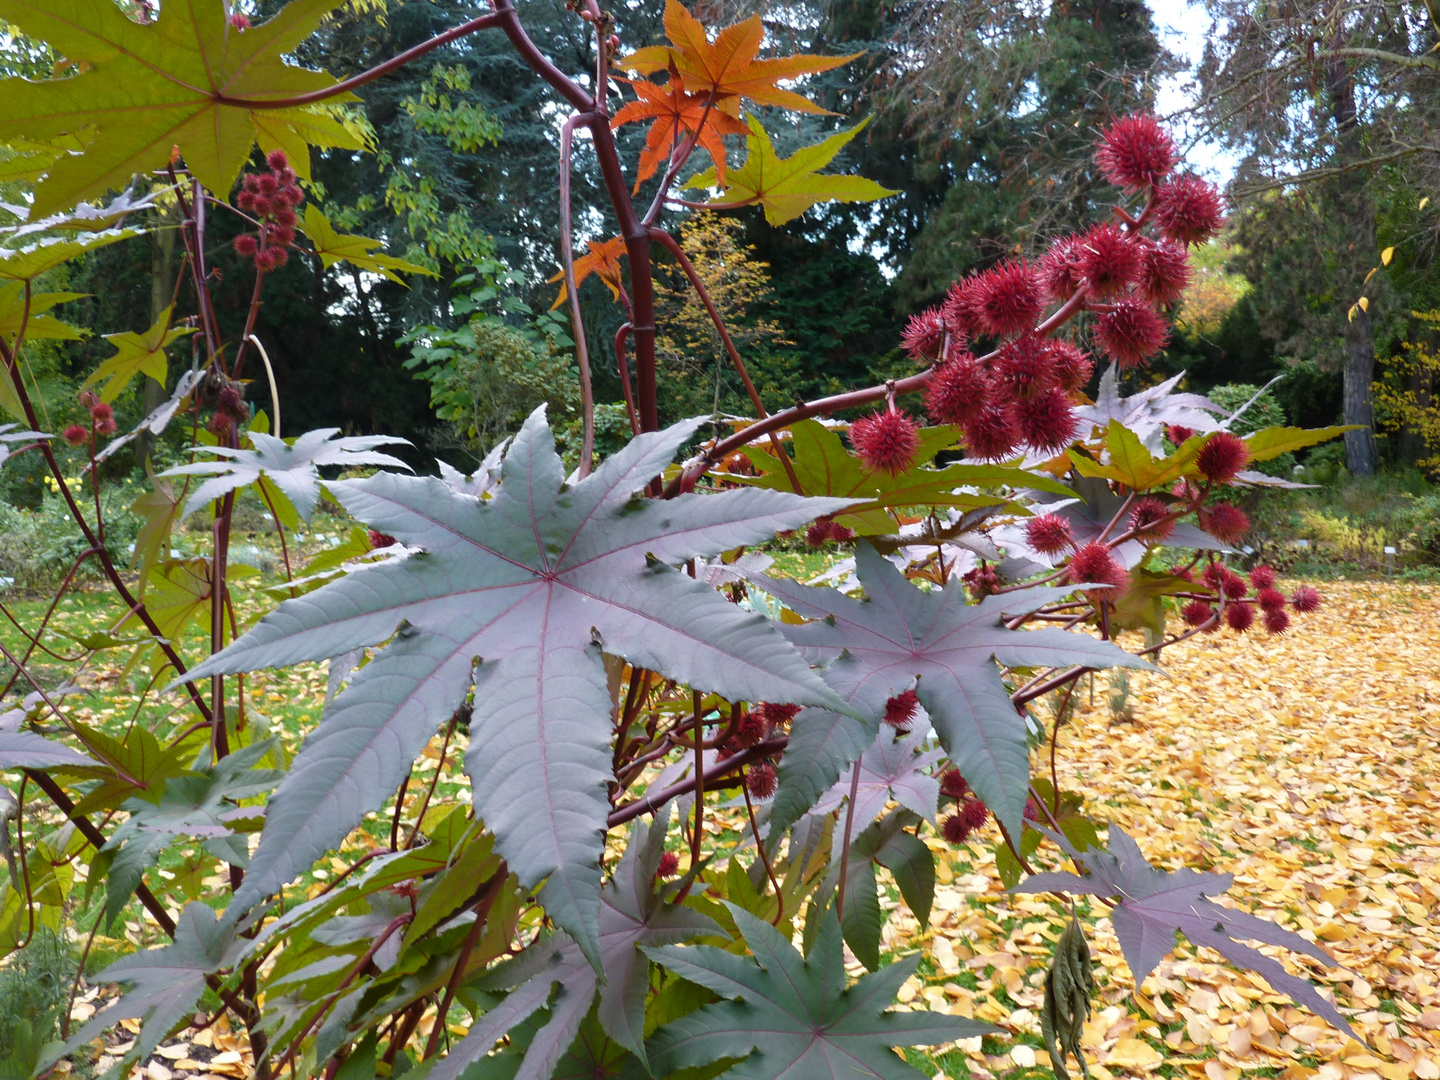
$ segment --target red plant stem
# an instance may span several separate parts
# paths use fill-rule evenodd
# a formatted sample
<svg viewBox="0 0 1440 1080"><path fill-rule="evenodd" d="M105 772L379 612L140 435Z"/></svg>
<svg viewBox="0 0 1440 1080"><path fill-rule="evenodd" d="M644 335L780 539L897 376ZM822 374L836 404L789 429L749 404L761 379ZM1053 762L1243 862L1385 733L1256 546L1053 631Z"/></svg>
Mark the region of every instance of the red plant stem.
<svg viewBox="0 0 1440 1080"><path fill-rule="evenodd" d="M571 153L574 130L577 125L590 123L596 115L581 113L570 117L562 127L561 138L559 185L562 271L569 301L577 363L579 369L582 411L582 443L578 474L580 480L589 475L593 461L594 439L594 406L587 340L574 268L571 210Z"/></svg>
<svg viewBox="0 0 1440 1080"><path fill-rule="evenodd" d="M213 544L211 579L211 656L224 649L224 601L226 584L229 532L234 496L234 491L228 493L217 504L212 534ZM224 675L217 674L211 676L212 759L218 761L229 753L226 725L224 693ZM232 867L232 877L238 867Z"/></svg>
<svg viewBox="0 0 1440 1080"><path fill-rule="evenodd" d="M295 108L324 101L349 92L389 73L434 50L471 33L499 25L501 16L495 13L470 20L425 41L372 68L328 87L302 94L286 97L256 99L233 97L217 93L208 95L215 104L251 110L269 110Z"/></svg>
<svg viewBox="0 0 1440 1080"><path fill-rule="evenodd" d="M625 342L631 331L631 324L627 321L620 326L615 334L614 345L619 377L629 422L634 435L640 434L641 430L636 408L634 394L626 357Z"/></svg>
<svg viewBox="0 0 1440 1080"><path fill-rule="evenodd" d="M772 887L774 888L777 902L777 913L771 924L778 927L784 916L784 898L765 845L759 833L748 784L742 775L741 789L745 801L749 822L758 853Z"/></svg>
<svg viewBox="0 0 1440 1080"><path fill-rule="evenodd" d="M508 876L507 866L502 862L498 871L484 888L480 901L474 906L475 920L457 958L452 974L437 1012L436 1022L431 1032L422 1060L429 1060L438 1049L439 1041L445 1027L445 1021L459 985L463 979L467 962L485 926L489 912Z"/></svg>
<svg viewBox="0 0 1440 1080"><path fill-rule="evenodd" d="M702 698L700 692L692 691L692 699L696 723L697 736L694 746L695 806L695 822L691 848L691 869L699 866L703 833L703 818L705 778L703 756L704 751L703 728L700 723L700 714Z"/></svg>
<svg viewBox="0 0 1440 1080"><path fill-rule="evenodd" d="M670 252L680 265L705 308L742 383L759 418L764 419L768 414L736 346L714 302L694 266L679 243L666 230L651 228L651 236ZM789 455L785 451L776 434L772 432L769 437L774 452L781 462L793 491L798 495L805 494L797 477Z"/></svg>
<svg viewBox="0 0 1440 1080"><path fill-rule="evenodd" d="M857 758L853 765L847 804L836 900L836 917L843 923L843 912L848 873L848 865L853 832L855 804L857 800L860 769L860 762Z"/></svg>
<svg viewBox="0 0 1440 1080"><path fill-rule="evenodd" d="M350 969L335 989L327 996L329 1000L305 1026L291 1043L289 1049L273 1069L276 1074L282 1071L286 1063L293 1059L301 1043L348 986L359 975L388 940L397 930L410 923L413 917L411 913L407 912L392 919Z"/></svg>
<svg viewBox="0 0 1440 1080"><path fill-rule="evenodd" d="M436 770L416 815L414 826L405 845L406 850L413 848L430 802L437 787L439 779L444 770L449 744L458 722L458 712L452 716L447 728Z"/></svg>
<svg viewBox="0 0 1440 1080"><path fill-rule="evenodd" d="M288 582L293 582L293 574L283 524L280 520L274 504L265 488L265 484L258 484L257 487L267 507L271 513L277 529L277 533L282 547L282 555ZM292 583L290 589L292 599L297 595Z"/></svg>
<svg viewBox="0 0 1440 1080"><path fill-rule="evenodd" d="M614 828L646 813L652 813L667 802L695 790L697 783L696 777L692 776L660 791L645 795L612 811L607 820L607 828ZM703 774L703 783L708 786L754 761L782 752L788 743L788 737L780 737L767 740L744 750L714 765Z"/></svg>

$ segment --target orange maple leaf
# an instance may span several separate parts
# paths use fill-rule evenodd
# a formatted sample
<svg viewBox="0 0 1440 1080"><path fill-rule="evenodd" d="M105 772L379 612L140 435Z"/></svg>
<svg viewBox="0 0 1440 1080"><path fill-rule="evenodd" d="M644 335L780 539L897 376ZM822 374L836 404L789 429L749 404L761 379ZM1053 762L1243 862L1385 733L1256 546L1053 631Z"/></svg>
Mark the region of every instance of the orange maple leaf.
<svg viewBox="0 0 1440 1080"><path fill-rule="evenodd" d="M724 184L726 161L722 136L727 134L748 135L748 126L713 103L707 105L708 95L687 93L680 78L672 67L672 76L665 86L642 80L627 80L639 97L623 106L612 119L612 127L653 118L640 159L635 191L666 162L683 131L692 133L698 130L697 145L709 152L720 184Z"/></svg>
<svg viewBox="0 0 1440 1080"><path fill-rule="evenodd" d="M575 260L574 272L577 291L579 286L591 273L595 273L609 288L614 299L619 300L622 283L620 259L625 255L624 239L618 236L602 242L587 241L588 253ZM549 310L553 310L566 301L568 294L566 286L562 283L559 295ZM564 276L563 269L547 280L551 282L563 281Z"/></svg>
<svg viewBox="0 0 1440 1080"><path fill-rule="evenodd" d="M719 99L743 96L758 104L771 105L807 113L829 114L798 93L778 88L777 83L839 67L862 54L831 57L804 54L774 59L756 59L765 32L759 15L721 30L712 44L703 25L677 0L667 0L664 24L671 45L642 48L619 62L623 67L647 75L673 67L679 71L686 91Z"/></svg>

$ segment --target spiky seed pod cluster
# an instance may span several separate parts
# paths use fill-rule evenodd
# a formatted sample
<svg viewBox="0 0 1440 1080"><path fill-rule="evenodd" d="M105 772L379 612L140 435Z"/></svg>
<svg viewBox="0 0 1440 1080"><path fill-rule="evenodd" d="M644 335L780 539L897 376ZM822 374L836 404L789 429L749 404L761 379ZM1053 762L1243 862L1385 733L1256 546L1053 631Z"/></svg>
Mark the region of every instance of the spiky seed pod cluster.
<svg viewBox="0 0 1440 1080"><path fill-rule="evenodd" d="M114 434L117 430L117 424L114 418L114 412L111 405L99 400L92 392L86 391L79 394L78 403L90 414L90 425L87 430L81 425L73 425L67 429L63 436L70 445L77 446L89 440L91 433L97 436L106 436ZM73 428L82 428L85 436L77 441L71 441L74 436Z"/></svg>
<svg viewBox="0 0 1440 1080"><path fill-rule="evenodd" d="M284 151L274 150L267 157L268 172L247 174L242 178L242 188L236 198L237 208L252 214L260 221L258 232L241 234L233 240L236 253L252 261L259 273L276 271L288 261L288 248L295 241L297 218L296 209L305 199Z"/></svg>
<svg viewBox="0 0 1440 1080"><path fill-rule="evenodd" d="M943 312L939 307L932 307L912 317L901 337L901 343L908 356L919 362L932 362L940 357L946 335L946 325Z"/></svg>
<svg viewBox="0 0 1440 1080"><path fill-rule="evenodd" d="M994 593L1003 586L1003 581L994 565L982 562L979 566L967 572L962 576L962 580L968 587L973 597L978 600Z"/></svg>
<svg viewBox="0 0 1440 1080"><path fill-rule="evenodd" d="M1229 503L1216 503L1200 511L1199 519L1202 528L1213 536L1227 544L1237 543L1248 534L1251 524L1248 514L1239 507Z"/></svg>
<svg viewBox="0 0 1440 1080"><path fill-rule="evenodd" d="M965 797L969 792L969 786L958 769L952 767L944 771L940 777L940 792L943 797L959 800Z"/></svg>
<svg viewBox="0 0 1440 1080"><path fill-rule="evenodd" d="M1290 598L1291 606L1297 611L1303 613L1310 613L1318 610L1321 604L1320 594L1312 587L1307 585L1298 587Z"/></svg>
<svg viewBox="0 0 1440 1080"><path fill-rule="evenodd" d="M393 546L397 543L396 538L388 534L386 534L374 529L370 529L368 533L368 541L371 549L375 550L387 548Z"/></svg>
<svg viewBox="0 0 1440 1080"><path fill-rule="evenodd" d="M943 838L949 843L956 846L965 842L979 829L985 824L989 817L988 807L977 798L967 797L960 800L954 813L947 816L941 823L940 831Z"/></svg>
<svg viewBox="0 0 1440 1080"><path fill-rule="evenodd" d="M1241 438L1229 432L1219 431L1209 437L1196 458L1196 467L1200 473L1213 483L1223 484L1231 481L1243 470L1250 460L1249 448Z"/></svg>
<svg viewBox="0 0 1440 1080"><path fill-rule="evenodd" d="M1173 139L1151 114L1133 114L1117 121L1102 133L1095 156L1096 164L1109 182L1127 192L1140 192L1157 187L1174 167L1177 157Z"/></svg>

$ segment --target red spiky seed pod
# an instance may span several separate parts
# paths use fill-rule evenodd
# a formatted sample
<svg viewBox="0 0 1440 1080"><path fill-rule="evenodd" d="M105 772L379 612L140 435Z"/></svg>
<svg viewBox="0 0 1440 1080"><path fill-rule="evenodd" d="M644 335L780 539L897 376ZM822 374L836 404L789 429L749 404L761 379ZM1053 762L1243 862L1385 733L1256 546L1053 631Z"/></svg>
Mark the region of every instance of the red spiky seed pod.
<svg viewBox="0 0 1440 1080"><path fill-rule="evenodd" d="M1260 564L1251 569L1249 576L1252 583L1257 589L1273 588L1277 580L1277 573L1271 566Z"/></svg>
<svg viewBox="0 0 1440 1080"><path fill-rule="evenodd" d="M370 529L368 533L368 538L371 549L380 549L387 548L396 544L396 538L388 534L386 534L374 529Z"/></svg>
<svg viewBox="0 0 1440 1080"><path fill-rule="evenodd" d="M1206 566L1202 576L1202 582L1209 589L1218 593L1221 589L1226 575L1226 568L1220 563L1212 562Z"/></svg>
<svg viewBox="0 0 1440 1080"><path fill-rule="evenodd" d="M974 336L981 330L977 309L981 279L979 275L970 275L952 284L948 291L942 307L942 313L946 324L953 334L957 332L969 338Z"/></svg>
<svg viewBox="0 0 1440 1080"><path fill-rule="evenodd" d="M1251 523L1247 514L1239 507L1226 503L1218 503L1200 512L1200 526L1208 533L1227 544L1233 544L1244 538L1250 529Z"/></svg>
<svg viewBox="0 0 1440 1080"><path fill-rule="evenodd" d="M990 377L967 351L947 360L935 369L925 389L924 403L928 416L937 423L951 424L964 426L974 420L985 409L991 398L992 386Z"/></svg>
<svg viewBox="0 0 1440 1080"><path fill-rule="evenodd" d="M298 218L294 210L287 206L280 206L272 213L272 219L277 225L288 227L293 229L297 224Z"/></svg>
<svg viewBox="0 0 1440 1080"><path fill-rule="evenodd" d="M1138 245L1113 224L1105 223L1092 228L1080 238L1076 246L1077 266L1090 283L1090 296L1098 300L1109 299L1122 293L1136 280L1142 266L1142 253Z"/></svg>
<svg viewBox="0 0 1440 1080"><path fill-rule="evenodd" d="M1080 422L1067 395L1061 389L1053 388L1032 398L1016 401L1010 408L1016 426L1024 443L1038 453L1054 456L1068 447L1078 434Z"/></svg>
<svg viewBox="0 0 1440 1080"><path fill-rule="evenodd" d="M231 27L242 32L251 29L252 25L250 18L245 14L241 12L232 12L228 17L228 21Z"/></svg>
<svg viewBox="0 0 1440 1080"><path fill-rule="evenodd" d="M272 272L284 266L288 261L288 252L283 246L271 246L262 250L256 257L257 266L268 272Z"/></svg>
<svg viewBox="0 0 1440 1080"><path fill-rule="evenodd" d="M1063 390L1070 392L1080 391L1087 386L1093 374L1093 360L1083 349L1069 341L1051 341L1050 346L1057 384Z"/></svg>
<svg viewBox="0 0 1440 1080"><path fill-rule="evenodd" d="M738 746L742 748L753 746L762 741L766 735L767 725L763 717L757 715L753 712L748 712L741 717L737 723L734 738Z"/></svg>
<svg viewBox="0 0 1440 1080"><path fill-rule="evenodd" d="M1108 181L1123 190L1133 192L1146 190L1160 183L1173 167L1177 157L1172 137L1151 114L1133 114L1116 121L1102 133L1095 156L1096 163Z"/></svg>
<svg viewBox="0 0 1440 1080"><path fill-rule="evenodd" d="M1175 446L1179 446L1193 437L1196 433L1194 429L1181 425L1166 425L1166 438Z"/></svg>
<svg viewBox="0 0 1440 1080"><path fill-rule="evenodd" d="M672 851L667 851L662 854L657 866L656 879L665 879L673 876L677 873L679 866L679 857L677 853Z"/></svg>
<svg viewBox="0 0 1440 1080"><path fill-rule="evenodd" d="M1319 609L1321 605L1321 597L1317 590L1311 586L1305 585L1297 588L1290 598L1291 605L1297 612L1306 613L1311 613Z"/></svg>
<svg viewBox="0 0 1440 1080"><path fill-rule="evenodd" d="M1071 236L1056 241L1036 265L1037 278L1045 294L1052 299L1063 303L1074 295L1085 276L1080 267L1079 239Z"/></svg>
<svg viewBox="0 0 1440 1080"><path fill-rule="evenodd" d="M233 247L236 253L243 258L253 259L259 250L257 238L253 234L244 233L236 236L233 242Z"/></svg>
<svg viewBox="0 0 1440 1080"><path fill-rule="evenodd" d="M932 307L911 317L901 337L901 343L908 356L919 362L930 362L938 358L944 343L946 328L943 313L939 307Z"/></svg>
<svg viewBox="0 0 1440 1080"><path fill-rule="evenodd" d="M749 767L746 778L747 789L752 797L759 799L768 799L774 795L777 785L777 778L775 766L768 762L762 761Z"/></svg>
<svg viewBox="0 0 1440 1080"><path fill-rule="evenodd" d="M293 178L283 186L277 194L277 201L282 204L291 208L296 207L304 200L304 195L300 188L293 183Z"/></svg>
<svg viewBox="0 0 1440 1080"><path fill-rule="evenodd" d="M1191 174L1185 174L1170 180L1157 193L1155 208L1155 222L1162 233L1171 240L1181 244L1192 245L1205 243L1223 228L1225 221L1221 197L1213 185Z"/></svg>
<svg viewBox="0 0 1440 1080"><path fill-rule="evenodd" d="M117 430L117 422L112 418L97 421L94 425L94 429L97 435L104 436L108 436L114 434Z"/></svg>
<svg viewBox="0 0 1440 1080"><path fill-rule="evenodd" d="M242 185L243 191L253 195L259 192L260 188L259 179L259 175L246 173L242 177Z"/></svg>
<svg viewBox="0 0 1440 1080"><path fill-rule="evenodd" d="M826 521L816 521L807 528L805 536L806 542L809 547L816 548L821 547L830 540L832 522Z"/></svg>
<svg viewBox="0 0 1440 1080"><path fill-rule="evenodd" d="M1227 606L1225 610L1225 621L1230 628L1238 633L1244 633L1251 629L1255 620L1254 608L1249 603L1238 603Z"/></svg>
<svg viewBox="0 0 1440 1080"><path fill-rule="evenodd" d="M1056 376L1052 352L1047 342L1033 335L1025 335L1003 345L993 363L999 385L1017 399L1033 398L1056 385Z"/></svg>
<svg viewBox="0 0 1440 1080"><path fill-rule="evenodd" d="M988 805L978 799L971 798L964 801L961 805L961 813L967 825L972 833L984 826L989 817Z"/></svg>
<svg viewBox="0 0 1440 1080"><path fill-rule="evenodd" d="M102 422L113 418L113 407L107 403L100 401L90 406L89 410L93 421L97 422Z"/></svg>
<svg viewBox="0 0 1440 1080"><path fill-rule="evenodd" d="M1210 604L1200 600L1192 600L1184 606L1181 612L1182 620L1189 626L1194 627L1202 625L1214 615L1214 609Z"/></svg>
<svg viewBox="0 0 1440 1080"><path fill-rule="evenodd" d="M890 697L886 702L883 719L884 723L900 731L907 731L914 719L919 706L918 697L914 689L909 689L900 694Z"/></svg>
<svg viewBox="0 0 1440 1080"><path fill-rule="evenodd" d="M1025 524L1026 541L1035 552L1051 556L1061 554L1074 546L1074 538L1069 521L1057 513L1049 513L1029 519Z"/></svg>
<svg viewBox="0 0 1440 1080"><path fill-rule="evenodd" d="M1231 432L1221 431L1210 436L1201 449L1196 459L1196 468L1213 483L1227 483L1235 478L1250 461L1250 452L1243 440Z"/></svg>
<svg viewBox="0 0 1440 1080"><path fill-rule="evenodd" d="M289 162L288 157L285 151L277 148L271 151L267 154L266 161L270 169L276 172L282 172L289 169Z"/></svg>
<svg viewBox="0 0 1440 1080"><path fill-rule="evenodd" d="M1067 569L1067 580L1075 584L1094 584L1104 587L1087 590L1087 594L1103 600L1113 599L1129 582L1128 572L1114 557L1105 542L1096 541L1081 546L1072 557Z"/></svg>
<svg viewBox="0 0 1440 1080"><path fill-rule="evenodd" d="M253 212L254 206L254 194L248 190L243 190L236 196L236 205L240 210L248 212ZM252 178L246 177L247 181Z"/></svg>
<svg viewBox="0 0 1440 1080"><path fill-rule="evenodd" d="M1175 522L1170 517L1170 508L1158 498L1151 496L1146 496L1137 501L1130 514L1130 527L1142 542L1151 543L1163 541L1173 532Z"/></svg>
<svg viewBox="0 0 1440 1080"><path fill-rule="evenodd" d="M273 173L260 174L257 179L257 193L272 199L278 192L280 185L278 180Z"/></svg>
<svg viewBox="0 0 1440 1080"><path fill-rule="evenodd" d="M62 434L63 439L70 447L78 447L88 442L91 432L90 428L78 423L72 424L65 428Z"/></svg>
<svg viewBox="0 0 1440 1080"><path fill-rule="evenodd" d="M247 419L249 415L249 410L244 400L243 394L238 387L231 385L222 388L217 396L217 407L231 416L238 419Z"/></svg>
<svg viewBox="0 0 1440 1080"><path fill-rule="evenodd" d="M1039 318L1043 305L1038 278L1033 268L1022 260L1008 260L981 275L976 284L973 303L974 317L984 332L993 337L1010 337L1031 328Z"/></svg>
<svg viewBox="0 0 1440 1080"><path fill-rule="evenodd" d="M1237 600L1245 597L1249 591L1249 584L1245 578L1232 571L1227 567L1222 567L1220 586L1220 590L1228 599Z"/></svg>
<svg viewBox="0 0 1440 1080"><path fill-rule="evenodd" d="M267 237L272 244L283 246L288 246L294 242L296 234L294 228L276 223L269 226Z"/></svg>
<svg viewBox="0 0 1440 1080"><path fill-rule="evenodd" d="M783 703L773 703L765 702L756 707L756 712L762 715L765 720L772 728L781 727L791 722L802 708L798 705Z"/></svg>
<svg viewBox="0 0 1440 1080"><path fill-rule="evenodd" d="M250 209L257 217L264 218L269 216L272 212L274 208L274 203L272 199L262 194L251 195L250 204Z"/></svg>
<svg viewBox="0 0 1440 1080"><path fill-rule="evenodd" d="M957 768L949 768L940 775L940 794L944 797L958 800L964 797L970 790L968 783Z"/></svg>
<svg viewBox="0 0 1440 1080"><path fill-rule="evenodd" d="M944 840L953 845L958 846L966 841L973 830L967 825L963 813L956 812L948 816L942 821L940 831Z"/></svg>
<svg viewBox="0 0 1440 1080"><path fill-rule="evenodd" d="M1134 300L1121 300L1097 317L1092 329L1092 336L1100 349L1122 367L1142 366L1170 342L1170 330L1164 319L1149 306Z"/></svg>
<svg viewBox="0 0 1440 1080"><path fill-rule="evenodd" d="M988 460L998 460L1011 456L1020 444L1022 437L1009 410L991 405L981 411L963 425L965 445L970 456Z"/></svg>
<svg viewBox="0 0 1440 1080"><path fill-rule="evenodd" d="M1181 245L1166 241L1146 243L1142 250L1141 269L1139 275L1139 292L1146 300L1157 306L1164 307L1179 299L1191 281L1192 273L1186 249Z"/></svg>
<svg viewBox="0 0 1440 1080"><path fill-rule="evenodd" d="M1273 636L1283 634L1290 628L1290 618L1287 612L1282 608L1264 610L1263 621L1266 631Z"/></svg>
<svg viewBox="0 0 1440 1080"><path fill-rule="evenodd" d="M918 425L906 412L887 409L852 422L849 434L852 447L868 469L897 476L913 467L919 446Z"/></svg>
<svg viewBox="0 0 1440 1080"><path fill-rule="evenodd" d="M1264 586L1257 591L1256 598L1261 608L1267 612L1279 610L1283 610L1287 603L1287 600L1283 593L1271 586Z"/></svg>
<svg viewBox="0 0 1440 1080"><path fill-rule="evenodd" d="M223 442L228 439L234 428L234 419L221 412L215 412L210 418L206 425L207 430ZM97 432L100 426L97 425Z"/></svg>

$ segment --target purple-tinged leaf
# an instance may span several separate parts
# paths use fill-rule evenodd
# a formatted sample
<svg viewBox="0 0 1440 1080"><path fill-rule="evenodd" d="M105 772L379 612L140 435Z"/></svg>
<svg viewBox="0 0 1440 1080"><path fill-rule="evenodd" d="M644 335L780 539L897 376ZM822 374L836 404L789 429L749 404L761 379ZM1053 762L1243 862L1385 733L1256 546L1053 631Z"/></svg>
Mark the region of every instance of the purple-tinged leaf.
<svg viewBox="0 0 1440 1080"><path fill-rule="evenodd" d="M62 744L32 733L16 731L0 731L0 769L34 768L39 769L68 766L98 766L93 759Z"/></svg>
<svg viewBox="0 0 1440 1080"><path fill-rule="evenodd" d="M1307 981L1286 972L1280 963L1235 939L1243 939L1284 947L1306 955L1330 967L1337 962L1319 946L1271 922L1213 903L1205 897L1222 895L1234 881L1230 874L1203 873L1186 868L1171 872L1149 865L1134 840L1113 824L1108 829L1107 851L1076 852L1062 837L1046 832L1088 872L1084 877L1068 872L1046 872L1028 876L1014 891L1030 893L1049 892L1092 895L1119 900L1109 914L1137 987L1174 947L1177 930L1194 945L1213 947L1239 968L1257 971L1273 985L1353 1037L1359 1038L1343 1015Z"/></svg>
<svg viewBox="0 0 1440 1080"><path fill-rule="evenodd" d="M632 828L630 840L610 882L602 889L599 922L601 969L608 980L599 986L598 1018L608 1035L645 1062L644 1025L649 978L648 960L636 947L670 945L704 936L725 937L720 927L706 915L664 899L654 888L669 816L668 807L658 814L652 827L637 819ZM447 1080L460 1074L467 1065L489 1053L500 1034L489 1021L497 1012L513 1026L535 1009L520 1009L538 996L542 1005L548 1000L552 984L560 985L547 1017L529 1043L514 1080L547 1080L572 1042L597 993L597 973L573 940L559 933L472 982L475 989L490 990L515 987L501 1003L485 1015L437 1067L427 1080Z"/></svg>
<svg viewBox="0 0 1440 1080"><path fill-rule="evenodd" d="M107 1075L123 1074L130 1062L144 1061L177 1023L191 1015L204 990L206 976L232 964L237 948L234 928L218 920L214 912L199 901L189 903L179 915L173 942L163 947L134 953L109 966L94 979L98 983L132 983L132 989L73 1033L57 1054L68 1052L92 1040L122 1019L138 1019L143 1023L132 1045Z"/></svg>
<svg viewBox="0 0 1440 1080"><path fill-rule="evenodd" d="M345 577L278 607L240 639L191 673L192 677L323 659L395 636L332 702L271 803L261 844L232 906L239 912L292 879L389 797L434 731L476 687L466 768L472 778L475 810L497 838L497 849L527 889L548 878L541 899L549 913L598 964L599 864L609 807L611 708L602 652L731 699L785 701L846 710L846 705L761 616L743 610L668 565L757 542L847 505L843 500L807 499L774 491L737 491L648 502L637 495L691 436L698 421L638 437L584 480L568 485L541 410L527 421L504 458L500 489L481 503L440 481L386 473L327 486L356 518L419 552Z"/></svg>
<svg viewBox="0 0 1440 1080"><path fill-rule="evenodd" d="M871 971L879 970L881 936L886 916L880 905L875 865L883 866L891 872L906 903L917 917L922 929L926 926L933 901L935 881L934 856L922 840L904 829L921 819L902 807L865 827L852 841L845 883L842 928L845 940L857 958ZM837 860L835 870L823 892L828 893L839 877Z"/></svg>
<svg viewBox="0 0 1440 1080"><path fill-rule="evenodd" d="M336 438L338 427L306 431L290 445L280 438L257 431L247 433L254 449L213 446L201 448L224 460L192 463L167 470L159 475L210 475L188 498L183 512L186 516L207 503L264 478L281 492L304 519L308 520L319 498L319 466L389 465L409 469L404 462L388 454L375 451L376 445L409 444L409 440L391 436L357 436Z"/></svg>
<svg viewBox="0 0 1440 1080"><path fill-rule="evenodd" d="M825 914L809 957L804 957L773 927L733 904L729 906L754 959L709 946L648 948L647 954L670 971L724 998L658 1028L649 1043L651 1066L657 1076L744 1055L743 1059L723 1074L728 1080L775 1080L778 1076L817 1080L852 1080L857 1076L898 1080L918 1080L923 1075L896 1056L892 1047L932 1045L995 1032L995 1027L972 1020L929 1012L885 1012L919 960L918 954L890 965L846 987L840 926L832 909Z"/></svg>
<svg viewBox="0 0 1440 1080"><path fill-rule="evenodd" d="M862 826L878 817L892 798L920 818L935 824L939 793L939 782L925 770L945 757L941 750L923 750L929 732L919 726L911 733L903 735L884 725L876 739L859 757L860 773L856 799L855 820ZM813 805L813 813L829 813L837 809L849 795L850 778L843 777Z"/></svg>
<svg viewBox="0 0 1440 1080"><path fill-rule="evenodd" d="M1160 452L1166 425L1181 425L1202 433L1220 430L1221 424L1214 416L1225 411L1201 395L1173 392L1184 376L1184 372L1126 398L1120 392L1117 365L1112 364L1102 376L1094 405L1077 407L1076 415L1104 431L1112 420L1131 430L1152 453Z"/></svg>
<svg viewBox="0 0 1440 1080"><path fill-rule="evenodd" d="M959 583L926 592L915 586L867 543L856 548L856 570L868 598L860 602L828 589L811 588L780 579L758 578L757 585L814 623L781 628L811 661L826 663L824 678L876 730L889 698L914 688L951 760L1012 836L1020 836L1023 808L1028 795L1029 755L1026 723L1015 708L997 666L1061 667L1066 665L1153 667L1115 645L1082 634L1053 629L1008 630L1004 616L1027 612L1071 594L1065 588L1038 588L987 598L972 606ZM831 788L841 770L828 771L835 754L824 762L826 773L820 785L820 765L802 761L787 768L794 742L781 761L780 785L799 772L805 777L805 787ZM782 803L778 792L771 828L790 824L776 813L803 800ZM798 735L811 720L802 712L791 726Z"/></svg>

